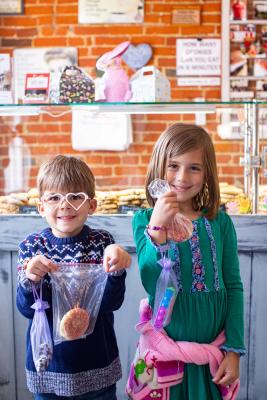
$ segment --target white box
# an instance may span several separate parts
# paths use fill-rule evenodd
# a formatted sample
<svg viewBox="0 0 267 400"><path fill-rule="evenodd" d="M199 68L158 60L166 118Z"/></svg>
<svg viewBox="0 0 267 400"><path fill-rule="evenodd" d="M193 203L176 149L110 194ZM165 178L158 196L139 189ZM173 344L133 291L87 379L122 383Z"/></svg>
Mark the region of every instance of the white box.
<svg viewBox="0 0 267 400"><path fill-rule="evenodd" d="M137 71L131 78L130 81L132 96L129 102L166 102L170 101L171 97L171 89L169 80L157 69L153 66L146 66Z"/></svg>

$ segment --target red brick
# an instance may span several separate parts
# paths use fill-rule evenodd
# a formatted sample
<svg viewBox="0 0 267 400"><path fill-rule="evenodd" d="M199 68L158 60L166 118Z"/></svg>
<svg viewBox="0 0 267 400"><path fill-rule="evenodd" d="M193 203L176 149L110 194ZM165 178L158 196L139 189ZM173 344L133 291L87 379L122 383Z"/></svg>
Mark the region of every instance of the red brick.
<svg viewBox="0 0 267 400"><path fill-rule="evenodd" d="M202 9L202 23L198 26L179 26L171 23L172 11L177 6L177 0L145 0L145 19L143 24L85 25L78 24L77 9L79 0L25 0L26 15L0 16L0 35L2 39L2 52L12 54L13 48L31 45L38 47L63 46L74 46L78 48L79 63L88 73L95 77L95 63L98 56L113 48L122 41L129 40L134 44L149 43L153 48L153 57L149 64L157 66L171 81L173 101L193 101L195 97L203 97L210 100L220 99L220 87L202 87L178 88L176 80L176 37L220 37L221 27L221 1L181 0L179 4L189 5L198 4ZM143 186L147 167L155 141L168 125L175 122L195 123L195 114L166 114L132 115L134 143L124 152L82 152L74 151L71 145L71 113L55 118L45 114L40 117L23 117L23 123L16 127L17 132L29 145L34 166L31 170L31 185L35 185L35 178L40 164L54 154L73 154L84 159L97 175L97 187L105 189L133 186ZM217 133L217 121L215 113L207 116L207 129L214 141L221 176L230 183L243 182L243 169L239 165L239 157L243 155L243 143L239 141L230 142L221 140ZM8 164L7 149L13 134L10 129L14 119L6 117L0 120L0 144L5 155L0 161ZM130 76L134 72L123 62L124 69ZM57 114L57 108L50 108L52 114ZM0 191L4 188L0 177Z"/></svg>

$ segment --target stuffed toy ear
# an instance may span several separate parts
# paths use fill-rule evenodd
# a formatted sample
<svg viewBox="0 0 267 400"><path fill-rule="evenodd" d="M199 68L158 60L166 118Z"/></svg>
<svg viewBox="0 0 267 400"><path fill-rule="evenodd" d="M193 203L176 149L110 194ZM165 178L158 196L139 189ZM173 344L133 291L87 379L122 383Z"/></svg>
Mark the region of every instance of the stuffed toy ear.
<svg viewBox="0 0 267 400"><path fill-rule="evenodd" d="M117 46L111 51L103 54L97 61L96 64L96 68L101 71L105 71L105 70L107 66L110 62L113 59L120 56L121 55L126 51L130 44L130 42L128 41L120 43L118 46Z"/></svg>

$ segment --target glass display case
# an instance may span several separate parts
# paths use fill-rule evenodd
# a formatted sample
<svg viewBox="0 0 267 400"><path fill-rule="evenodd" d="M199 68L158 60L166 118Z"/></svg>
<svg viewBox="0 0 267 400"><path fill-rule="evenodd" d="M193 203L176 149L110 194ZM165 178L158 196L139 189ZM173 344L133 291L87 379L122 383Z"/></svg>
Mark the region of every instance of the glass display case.
<svg viewBox="0 0 267 400"><path fill-rule="evenodd" d="M96 177L98 205L98 213L110 214L131 213L140 207L146 207L144 184L147 167L154 143L167 126L175 122L192 123L203 126L211 135L215 146L219 173L222 205L230 214L267 213L267 189L266 172L267 134L266 129L267 103L253 101L249 102L211 102L131 103L100 103L78 104L70 106L63 104L54 104L0 105L0 150L1 154L0 173L0 213L35 213L38 199L36 188L36 177L40 163L59 153L78 156L88 163Z"/></svg>
<svg viewBox="0 0 267 400"><path fill-rule="evenodd" d="M117 387L117 400L125 400L125 389L129 368L129 360L133 359L138 338L134 326L138 319L138 303L145 295L139 278L137 257L131 229L132 215L118 215L132 213L140 207L145 207L144 184L147 167L154 143L165 128L175 122L199 124L210 133L215 145L221 190L222 206L227 208L229 213L246 214L250 215L233 215L232 219L236 229L241 274L244 285L245 307L245 342L248 356L241 358L241 387L238 400L265 399L267 374L265 366L267 354L265 343L267 319L261 317L267 313L267 305L265 300L266 264L266 248L267 220L264 215L251 215L256 213L264 213L266 208L266 119L267 103L255 102L224 102L188 103L131 104L82 104L73 106L59 105L0 105L0 189L0 214L18 213L0 216L0 264L2 271L0 275L0 323L1 327L0 338L3 348L0 354L0 399L28 400L32 397L26 387L24 367L26 319L21 316L16 309L17 261L17 244L31 232L38 232L46 226L45 220L38 215L22 215L36 212L37 193L35 188L37 172L41 163L52 156L60 153L80 157L90 165L96 177L99 215L90 216L88 223L98 229L108 229L118 243L132 254L132 265L127 274L127 288L123 307L116 313L115 324L122 363L123 376Z"/></svg>
<svg viewBox="0 0 267 400"><path fill-rule="evenodd" d="M222 39L223 43L222 47L223 51L222 64L222 100L247 100L255 98L263 100L267 99L267 18L267 8L266 1L246 0L222 0Z"/></svg>

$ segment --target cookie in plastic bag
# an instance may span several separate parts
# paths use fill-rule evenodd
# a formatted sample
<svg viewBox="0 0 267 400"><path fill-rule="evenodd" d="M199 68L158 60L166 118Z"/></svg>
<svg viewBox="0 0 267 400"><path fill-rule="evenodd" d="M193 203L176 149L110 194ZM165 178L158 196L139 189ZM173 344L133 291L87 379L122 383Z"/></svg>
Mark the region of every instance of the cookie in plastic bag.
<svg viewBox="0 0 267 400"><path fill-rule="evenodd" d="M104 270L102 264L90 264L84 263L66 264L60 263L57 271L50 274L52 287L53 321L53 336L55 345L67 340L75 340L83 338L93 332L107 281L107 274Z"/></svg>

